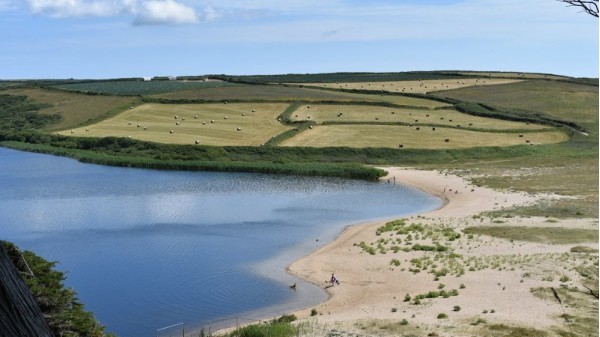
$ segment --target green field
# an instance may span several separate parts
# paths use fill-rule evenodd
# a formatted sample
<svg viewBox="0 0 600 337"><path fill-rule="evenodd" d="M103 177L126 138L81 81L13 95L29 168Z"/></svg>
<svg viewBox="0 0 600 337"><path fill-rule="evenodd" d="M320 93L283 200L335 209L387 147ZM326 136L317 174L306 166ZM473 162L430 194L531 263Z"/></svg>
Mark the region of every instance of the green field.
<svg viewBox="0 0 600 337"><path fill-rule="evenodd" d="M26 96L34 102L48 105L48 107L41 110L40 112L46 114L57 114L61 116L60 122L49 126L47 130L58 130L75 127L84 124L92 123L111 116L140 103L139 99L132 97L106 96L93 96L76 93L71 93L39 88L22 88L3 91L0 93L18 96Z"/></svg>
<svg viewBox="0 0 600 337"><path fill-rule="evenodd" d="M229 86L235 86L238 84L220 81L179 81L99 81L54 85L53 88L82 92L96 93L118 95L145 95L157 93L191 89L194 88L209 88Z"/></svg>
<svg viewBox="0 0 600 337"><path fill-rule="evenodd" d="M197 140L201 145L241 146L245 145L258 146L266 142L272 137L291 128L278 122L276 117L284 111L288 104L271 103L245 104L224 104L189 104L183 105L161 104L145 104L126 111L116 116L92 125L62 132L65 135L74 135L88 137L129 137L140 140L174 144L195 144Z"/></svg>

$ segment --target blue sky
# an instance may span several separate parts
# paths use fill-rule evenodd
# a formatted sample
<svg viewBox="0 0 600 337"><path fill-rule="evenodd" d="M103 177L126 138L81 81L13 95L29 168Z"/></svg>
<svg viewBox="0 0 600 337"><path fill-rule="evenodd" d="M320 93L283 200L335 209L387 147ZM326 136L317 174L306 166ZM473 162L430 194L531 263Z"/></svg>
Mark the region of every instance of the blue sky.
<svg viewBox="0 0 600 337"><path fill-rule="evenodd" d="M598 19L555 0L390 0L368 1L346 0L222 0L216 1L166 0L0 0L0 79L52 78L103 78L178 75L227 74L263 74L359 71L388 72L422 70L485 70L539 72L582 77L598 77Z"/></svg>

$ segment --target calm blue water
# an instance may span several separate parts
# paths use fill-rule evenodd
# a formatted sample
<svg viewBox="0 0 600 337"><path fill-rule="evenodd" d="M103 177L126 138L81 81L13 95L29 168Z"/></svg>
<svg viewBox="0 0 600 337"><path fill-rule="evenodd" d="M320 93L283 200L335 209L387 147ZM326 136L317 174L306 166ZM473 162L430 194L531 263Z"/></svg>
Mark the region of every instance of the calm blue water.
<svg viewBox="0 0 600 337"><path fill-rule="evenodd" d="M248 318L286 313L295 308L311 306L325 299L325 294L318 288L295 279L284 272L285 265L331 240L347 225L373 219L411 214L439 207L441 200L415 190L383 183L371 183L330 178L309 178L268 175L194 172L175 172L109 167L85 164L66 158L22 152L0 148L0 239L11 241L50 260L59 261L58 269L68 272L67 284L75 289L82 301L110 331L122 337L155 336L158 328L181 322L191 327L224 317ZM298 281L298 292L291 291L287 286Z"/></svg>

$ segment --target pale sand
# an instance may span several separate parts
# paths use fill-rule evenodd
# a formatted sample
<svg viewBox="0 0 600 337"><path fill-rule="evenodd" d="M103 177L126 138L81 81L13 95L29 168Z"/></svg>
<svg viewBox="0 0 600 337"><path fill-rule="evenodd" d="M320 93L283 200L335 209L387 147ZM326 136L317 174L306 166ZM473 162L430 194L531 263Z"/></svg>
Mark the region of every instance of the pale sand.
<svg viewBox="0 0 600 337"><path fill-rule="evenodd" d="M407 319L411 324L454 329L452 335L469 335L470 323L480 317L492 322L541 328L562 324L563 320L557 318L564 312L558 303L540 299L531 294L530 289L537 287L560 287L560 275L567 275L573 280L578 280L578 275L556 261L560 253L568 252L573 245L553 245L525 242L514 242L482 236L469 240L464 236L456 243L455 252L467 256L481 256L523 254L531 254L532 262L511 265L500 271L489 268L479 271L468 271L460 277L448 275L435 282L433 275L424 271L417 274L409 273L410 261L413 257L422 256L422 252L404 252L369 255L354 245L362 241L373 242L385 236L376 236L375 229L386 222L373 223L350 226L332 243L293 263L288 268L289 273L326 288L331 273L335 273L341 284L327 288L330 299L314 308L320 313L315 317L320 323L340 325L347 329L366 319ZM439 209L408 220L425 224L446 224L458 230L473 225L493 225L490 220L484 221L471 217L482 212L534 202L539 198L553 196L529 195L522 193L504 192L473 186L458 176L432 171L385 167L390 174L382 179L412 186L444 199L446 204ZM598 229L597 219L568 220L568 224L547 222L544 218L506 219L502 225L537 226L563 226ZM439 283L444 283L446 290L459 288L460 296L424 300L422 305L413 305L402 300L407 293L413 296L437 289ZM312 307L294 313L300 318L309 318ZM390 262L394 257L401 261L401 267L391 267ZM439 321L436 317L440 313L448 313L449 319ZM456 313L452 310L456 304L462 309ZM589 246L597 248L597 244L590 243ZM552 276L552 282L543 279ZM464 284L466 289L460 289L460 284ZM524 277L525 272L531 274Z"/></svg>

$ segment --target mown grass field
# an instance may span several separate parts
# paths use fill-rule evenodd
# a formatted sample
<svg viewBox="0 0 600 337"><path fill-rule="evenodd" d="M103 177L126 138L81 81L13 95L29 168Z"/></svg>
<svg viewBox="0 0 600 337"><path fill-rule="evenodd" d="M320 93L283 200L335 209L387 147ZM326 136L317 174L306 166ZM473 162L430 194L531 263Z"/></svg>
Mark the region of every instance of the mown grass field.
<svg viewBox="0 0 600 337"><path fill-rule="evenodd" d="M549 126L520 122L515 122L469 115L453 110L444 109L431 111L427 110L404 108L393 108L377 106L355 105L304 104L292 114L291 119L295 121L310 120L318 123L331 122L342 123L346 122L385 123L403 123L418 126L457 127L472 129L507 130L525 130L529 131L545 129Z"/></svg>
<svg viewBox="0 0 600 337"><path fill-rule="evenodd" d="M48 127L48 130L60 130L68 128L72 128L80 125L92 123L111 116L127 109L140 103L140 99L133 97L105 96L93 96L75 93L64 92L39 88L20 88L3 91L2 93L11 95L22 96L26 96L35 102L49 104L50 107L42 109L40 113L49 114L59 114L61 117L61 121Z"/></svg>
<svg viewBox="0 0 600 337"><path fill-rule="evenodd" d="M65 131L61 134L89 137L129 137L140 140L174 144L193 144L198 143L204 145L235 146L258 146L266 142L272 137L291 128L276 121L277 117L286 108L288 104L270 103L259 103L221 104L145 104L126 111L116 116L93 125Z"/></svg>
<svg viewBox="0 0 600 337"><path fill-rule="evenodd" d="M168 92L181 90L185 90L193 88L207 88L237 86L239 84L221 81L132 81L95 81L89 82L66 84L54 85L53 87L59 89L86 92L107 94L120 95L145 95L162 92Z"/></svg>
<svg viewBox="0 0 600 337"><path fill-rule="evenodd" d="M366 90L383 92L406 93L417 93L424 94L430 92L474 86L483 86L518 82L522 80L511 79L477 78L461 78L457 79L444 79L424 80L402 81L374 82L348 82L326 83L307 83L304 85L335 89Z"/></svg>
<svg viewBox="0 0 600 337"><path fill-rule="evenodd" d="M398 148L402 144L403 148L424 149L455 149L492 146L506 146L526 144L525 139L514 133L490 132L479 132L450 128L438 128L434 131L431 127L416 127L389 125L364 125L320 125L301 133L296 136L282 142L281 146L320 147L354 147L358 148L371 147ZM565 141L569 138L565 133L559 131L537 132L527 132L527 138L533 144L547 144Z"/></svg>
<svg viewBox="0 0 600 337"><path fill-rule="evenodd" d="M249 101L253 100L260 101L324 101L385 102L400 105L417 106L431 109L439 107L450 106L449 104L433 100L411 97L396 95L364 94L306 88L296 85L291 86L275 85L240 85L232 87L222 87L195 89L167 92L151 95L148 97L175 100L188 100Z"/></svg>

